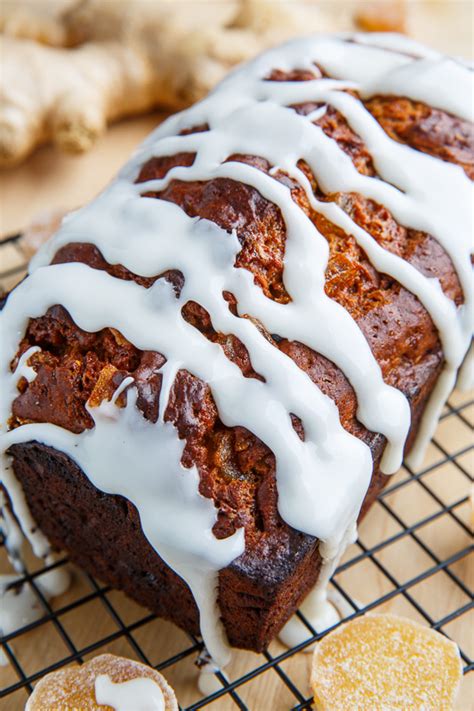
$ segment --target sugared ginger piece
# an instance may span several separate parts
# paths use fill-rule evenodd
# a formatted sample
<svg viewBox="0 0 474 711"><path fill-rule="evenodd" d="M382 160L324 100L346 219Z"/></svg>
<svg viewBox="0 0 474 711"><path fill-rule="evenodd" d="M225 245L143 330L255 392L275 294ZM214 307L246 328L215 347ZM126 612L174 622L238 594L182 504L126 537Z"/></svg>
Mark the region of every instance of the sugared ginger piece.
<svg viewBox="0 0 474 711"><path fill-rule="evenodd" d="M162 698L162 711L179 711L175 694L162 675L155 670L139 662L109 654L104 654L94 658L81 666L70 666L48 674L38 682L25 707L25 711L42 711L53 709L64 711L72 711L78 709L82 711L104 711L111 708L122 709L124 704L110 706L111 700L106 705L97 702L97 692L100 699L122 699L126 701L131 690L127 682L134 680L151 680L159 688L151 691L153 699ZM140 689L144 689L146 695L150 683L142 681ZM149 704L146 708L153 708Z"/></svg>
<svg viewBox="0 0 474 711"><path fill-rule="evenodd" d="M313 656L311 682L317 711L364 709L366 711L390 711L410 709L410 711L448 711L452 709L462 675L461 659L456 644L437 632L405 618L390 615L374 614L358 618L337 628L318 643Z"/></svg>

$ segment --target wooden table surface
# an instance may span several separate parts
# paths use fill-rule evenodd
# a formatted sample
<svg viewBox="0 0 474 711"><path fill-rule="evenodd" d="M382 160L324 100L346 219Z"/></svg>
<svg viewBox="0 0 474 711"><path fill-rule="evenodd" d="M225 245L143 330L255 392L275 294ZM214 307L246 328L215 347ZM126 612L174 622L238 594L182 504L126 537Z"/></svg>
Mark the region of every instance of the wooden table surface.
<svg viewBox="0 0 474 711"><path fill-rule="evenodd" d="M100 140L92 152L78 157L66 156L49 147L41 149L26 164L0 174L1 215L0 230L3 235L21 230L36 213L55 208L72 209L93 197L115 173L139 142L156 124L161 116L152 115L116 125ZM429 485L437 499L419 485L403 486L390 496L390 505L406 526L431 515L440 506L439 502L449 503L469 494L467 480L453 463L447 463L429 475ZM68 654L52 624L48 624L14 641L13 647L26 672L30 673ZM464 595L444 572L440 571L412 590L413 598L427 610L434 619L439 619L467 602ZM425 550L410 537L404 537L396 544L383 548L377 557L398 582L410 579L434 564ZM116 629L99 601L95 601L66 615L63 622L77 647L83 648ZM288 709L295 701L276 673L271 670L242 687L240 694L250 708L259 711ZM338 581L363 605L383 596L393 586L372 560L365 560L339 576ZM183 648L188 642L181 632L166 622L155 621L136 630L133 635L155 664ZM468 545L468 535L449 515L441 515L433 524L423 527L419 537L442 560ZM377 502L360 528L360 542L369 547L386 539L400 528L400 524ZM166 676L177 691L179 700L184 705L197 700L196 673L192 658L166 671ZM447 418L438 430L437 441L449 451L459 450L472 442L472 432L456 418ZM309 655L299 654L281 664L304 693L308 694ZM473 623L464 615L448 625L445 630L465 648L473 647ZM229 670L230 680L267 661L263 656L238 651ZM119 593L112 592L107 595L127 623L144 615L143 611ZM416 609L404 595L397 595L379 609L405 615L423 621ZM53 604L56 609L90 590L88 583L79 571L75 571L73 587ZM474 708L474 674L463 682L458 708L467 711ZM100 649L135 657L129 641L123 637ZM472 584L473 571L466 557L452 567L465 584ZM6 701L0 701L0 708L10 711L22 709L26 697L24 691L19 691ZM0 688L13 683L17 677L12 667L1 667L0 672ZM471 505L467 502L455 510L459 519L469 521ZM439 461L440 450L431 444L427 457L427 463ZM235 708L228 699L209 706L219 711ZM469 396L455 394L450 401L455 405L467 400ZM284 649L277 641L269 648L273 656ZM472 470L473 459L466 455L461 463ZM473 408L462 411L472 424L474 418ZM358 551L356 543L345 557L352 557ZM402 471L393 480L401 480L408 475Z"/></svg>

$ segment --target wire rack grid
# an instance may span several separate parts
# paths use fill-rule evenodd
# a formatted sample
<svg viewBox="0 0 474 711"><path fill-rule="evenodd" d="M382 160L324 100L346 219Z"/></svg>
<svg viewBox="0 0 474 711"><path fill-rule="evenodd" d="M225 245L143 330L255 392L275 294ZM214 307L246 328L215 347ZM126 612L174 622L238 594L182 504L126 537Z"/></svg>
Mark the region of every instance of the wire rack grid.
<svg viewBox="0 0 474 711"><path fill-rule="evenodd" d="M474 550L470 528L472 513L469 492L472 485L474 401L466 395L453 394L446 406L422 469L415 472L405 465L385 489L361 526L357 543L351 547L331 580L332 591L352 610L346 620L371 611L396 611L421 621L455 640L459 645L465 673L474 671L472 640L474 603L469 559ZM313 708L308 684L309 656L301 653L321 637L301 613L297 613L307 632L307 640L290 650L275 641L262 656L239 651L227 675L217 674L216 691L203 699L197 690L194 663L202 649L202 641L178 630L86 574L74 571L75 582L68 594L49 602L40 583L43 573L69 564L65 557L48 566L32 561L17 584L31 586L41 612L35 621L2 637L0 641L7 666L3 667L0 706L9 709L22 708L36 681L47 673L74 662L81 663L106 650L137 659L163 672L176 690L183 710L192 711L208 706L219 711L235 708L259 711L270 708L299 710ZM21 234L0 240L0 289L9 290L25 272L25 258L20 245Z"/></svg>

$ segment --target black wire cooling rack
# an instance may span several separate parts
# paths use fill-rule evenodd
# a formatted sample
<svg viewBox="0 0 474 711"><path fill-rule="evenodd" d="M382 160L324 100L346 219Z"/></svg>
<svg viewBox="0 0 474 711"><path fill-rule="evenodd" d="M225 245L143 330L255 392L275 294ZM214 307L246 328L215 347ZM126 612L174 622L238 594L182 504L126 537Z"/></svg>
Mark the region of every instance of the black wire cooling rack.
<svg viewBox="0 0 474 711"><path fill-rule="evenodd" d="M446 406L423 469L414 473L406 464L380 496L361 528L358 542L352 547L333 577L332 588L353 612L346 619L371 611L391 609L421 621L455 640L459 645L465 673L474 670L473 652L469 645L474 637L472 575L467 558L474 551L469 523L472 515L469 494L472 481L474 404L467 396L454 395ZM105 651L115 651L114 645L120 642L120 653L148 664L163 672L175 689L182 704L180 668L185 664L190 670L202 649L200 640L166 625L165 634L175 638L173 651L156 660L152 644L143 642L147 630L152 639L157 618L84 573L75 572L76 583L66 605L60 599L48 602L37 581L46 572L68 564L65 557L49 566L31 564L19 582L31 586L44 613L39 619L1 638L0 643L9 666L4 667L6 682L0 692L6 709L22 708L36 681L46 674L73 662L82 662ZM237 675L230 668L229 677L217 673L217 691L202 699L193 681L194 699L181 708L190 711L209 706L219 711L235 708L261 711L272 708L299 710L313 708L308 683L308 657L298 653L324 635L317 634L302 614L297 613L308 631L308 639L288 650L275 641L263 655L239 652L240 662ZM20 247L20 234L0 240L0 289L9 290L25 270L25 259ZM97 621L107 618L106 631L86 643L77 638L66 621L72 614L90 618L91 603L99 604L94 608ZM30 650L45 634L51 634L51 626L61 641L63 653L51 655L43 643L35 665L25 662L24 650ZM373 576L373 598L359 602L360 584ZM376 541L370 532L375 515L382 533ZM249 694L248 690L255 680L262 692ZM271 684L279 685L274 697L269 696ZM128 613L130 606L136 611L132 618Z"/></svg>

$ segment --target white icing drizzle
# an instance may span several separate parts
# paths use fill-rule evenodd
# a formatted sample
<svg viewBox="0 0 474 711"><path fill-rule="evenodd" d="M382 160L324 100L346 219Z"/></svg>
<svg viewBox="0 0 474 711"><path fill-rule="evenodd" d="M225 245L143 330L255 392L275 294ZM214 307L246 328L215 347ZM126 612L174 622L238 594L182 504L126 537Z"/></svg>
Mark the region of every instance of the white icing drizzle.
<svg viewBox="0 0 474 711"><path fill-rule="evenodd" d="M17 574L0 574L0 635L7 635L35 621L44 615L45 611L37 594L29 582L21 580L26 571L23 559L25 536L8 506L4 492L0 490L0 529L4 538L4 543L10 564ZM66 568L60 567L46 572L37 577L35 581L36 585L46 600L64 593L70 585L70 574ZM30 537L37 544L36 548L45 558L46 565L54 564L54 557L48 555L42 534L37 529L25 505L26 516L23 521L25 527L30 526ZM37 375L27 363L31 355L41 349L32 346L20 358L12 379L16 383L23 376L31 383ZM0 649L0 666L6 666L10 661L4 651ZM19 501L23 502L23 497L16 497Z"/></svg>
<svg viewBox="0 0 474 711"><path fill-rule="evenodd" d="M8 556L9 561L16 572L24 572L24 566L22 556L22 550L25 539L20 527L8 507L6 498L4 492L0 489L0 530L3 536L5 548Z"/></svg>
<svg viewBox="0 0 474 711"><path fill-rule="evenodd" d="M16 574L0 574L0 635L7 635L35 621L44 615L45 611L37 594L28 581L22 581L22 577L26 571L23 559L23 550L25 538L17 522L8 508L4 493L0 490L0 528L4 537L4 544L11 564ZM48 571L36 577L35 584L44 597L48 600L65 592L70 584L70 572L62 566ZM7 665L9 661L7 656L1 649L0 660L0 666ZM53 556L46 556L46 566L54 563Z"/></svg>
<svg viewBox="0 0 474 711"><path fill-rule="evenodd" d="M381 467L386 474L398 470L411 418L405 396L383 382L381 370L357 324L341 306L325 296L324 281L329 252L327 242L292 198L288 187L274 178L277 169L287 173L304 188L313 207L355 239L377 270L391 276L420 299L439 331L446 363L423 420L417 453L431 433L469 343L473 302L470 261L472 186L462 169L391 140L359 101L341 90L352 87L362 95L397 93L464 117L470 117L469 71L463 65L397 36L313 36L270 51L233 73L202 102L168 120L149 137L113 183L89 206L67 217L57 235L32 260L29 277L12 292L0 317L0 388L8 395L2 399L0 419L5 430L20 373L28 376L27 353L13 376L8 369L29 318L41 316L53 304L63 304L79 327L90 332L113 326L138 348L161 352L166 358L160 402L160 418L156 424L146 422L135 406L136 392L127 378L111 400L89 410L96 427L77 436L51 424L24 425L2 435L3 479L16 514L30 539L32 523L5 452L12 443L36 440L68 453L100 490L128 497L137 507L145 535L162 558L187 582L199 606L202 635L209 652L220 667L229 660L216 603L217 574L245 550L243 530L221 541L211 534L217 513L212 501L199 495L197 468L185 469L180 463L183 447L173 426L163 421L169 391L178 369L186 369L209 384L223 424L245 426L275 453L279 514L292 527L319 538L324 564L313 600L325 608L325 587L346 544L355 537L355 521L370 480L372 465L369 447L343 429L336 406L291 359L270 344L251 321L232 315L221 293L234 293L240 314L252 314L269 332L302 342L335 363L346 375L357 394L359 420L370 430L386 435L387 443ZM188 217L177 205L140 195L164 189L172 180L209 180L220 177L234 179L252 187L279 208L287 228L283 280L292 301L284 306L265 297L246 270L233 267L240 246L236 233L230 234L209 222ZM443 293L437 280L427 278L404 260L386 251L334 203L318 202L297 163L304 158L325 192L357 192L387 207L401 225L433 234L450 256L463 289L464 305L458 309ZM154 276L172 268L182 271L186 282L178 299L164 279L147 289L80 264L49 265L57 249L70 242L91 242L110 264L121 264L140 276ZM246 378L216 344L211 343L181 317L181 309L191 299L208 310L215 330L236 335L248 350L253 367L265 380ZM314 122L329 105L339 110L370 151L379 179L360 175L347 155ZM193 166L172 168L163 179L133 184L143 164L150 158L180 152L196 153ZM271 69L312 69L315 63L335 78L301 82L265 82ZM273 167L269 175L246 164L226 160L234 153L264 157ZM321 103L323 107L305 117L287 107L307 101ZM306 440L301 441L292 427L290 412L300 417ZM208 132L178 135L181 130L208 123ZM115 399L128 386L126 408L116 408Z"/></svg>
<svg viewBox="0 0 474 711"><path fill-rule="evenodd" d="M139 677L120 683L114 683L108 675L98 675L95 681L95 697L98 704L110 706L116 711L165 711L165 700L162 692L157 683L148 677Z"/></svg>
<svg viewBox="0 0 474 711"><path fill-rule="evenodd" d="M463 363L460 369L456 383L456 388L462 392L466 392L474 388L474 346L472 343L466 355Z"/></svg>
<svg viewBox="0 0 474 711"><path fill-rule="evenodd" d="M5 455L6 447L0 447L1 481L8 492L13 511L32 547L35 555L40 558L46 558L50 550L49 543L37 526L28 509L23 491L18 485L11 468L9 458ZM31 383L36 376L34 369L27 365L29 358L41 349L35 346L28 349L21 357L13 374L0 382L0 439L5 432L10 414L11 404L18 394L17 385L21 377L25 377ZM15 521L11 517L3 497L0 506L4 521ZM1 338L2 349L0 352L2 359L4 354L4 344ZM6 364L7 370L10 364Z"/></svg>

